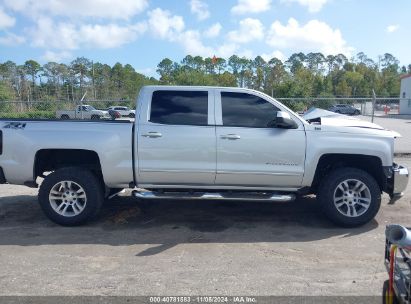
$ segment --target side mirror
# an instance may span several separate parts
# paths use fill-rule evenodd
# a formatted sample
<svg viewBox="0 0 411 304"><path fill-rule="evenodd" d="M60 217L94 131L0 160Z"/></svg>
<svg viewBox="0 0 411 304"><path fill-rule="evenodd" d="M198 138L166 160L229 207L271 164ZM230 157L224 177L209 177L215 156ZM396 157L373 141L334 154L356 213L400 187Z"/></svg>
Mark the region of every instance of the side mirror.
<svg viewBox="0 0 411 304"><path fill-rule="evenodd" d="M273 123L273 127L287 129L296 129L298 128L298 124L293 120L288 112L280 111L278 111L275 119Z"/></svg>

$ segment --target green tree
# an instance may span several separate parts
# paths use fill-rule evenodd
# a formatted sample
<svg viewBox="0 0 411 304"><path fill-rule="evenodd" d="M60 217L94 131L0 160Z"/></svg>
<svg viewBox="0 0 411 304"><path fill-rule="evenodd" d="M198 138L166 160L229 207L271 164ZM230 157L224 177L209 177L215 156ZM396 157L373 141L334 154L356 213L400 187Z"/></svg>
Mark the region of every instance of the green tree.
<svg viewBox="0 0 411 304"><path fill-rule="evenodd" d="M36 79L37 75L41 70L42 69L40 64L37 62L33 60L29 60L25 62L24 67L24 68L31 77L32 85L32 96L35 96L36 90Z"/></svg>

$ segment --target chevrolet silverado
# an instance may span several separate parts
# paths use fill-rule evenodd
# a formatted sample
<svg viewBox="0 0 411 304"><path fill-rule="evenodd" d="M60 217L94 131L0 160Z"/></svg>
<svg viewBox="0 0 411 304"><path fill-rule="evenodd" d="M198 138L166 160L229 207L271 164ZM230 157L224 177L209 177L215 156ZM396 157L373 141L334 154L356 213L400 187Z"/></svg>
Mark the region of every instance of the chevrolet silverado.
<svg viewBox="0 0 411 304"><path fill-rule="evenodd" d="M105 198L111 197L124 188L131 188L134 196L140 200L155 199L201 199L287 202L293 200L299 195L315 194L326 216L339 225L350 227L362 225L374 218L380 207L382 192L388 193L393 201L400 197L408 182L408 169L393 162L394 140L399 134L357 119L308 115L307 121L274 99L260 92L241 88L148 86L142 88L137 99L135 121L58 121L0 120L0 183L21 184L39 188L39 203L45 214L53 221L62 225L77 225L85 222L97 214Z"/></svg>

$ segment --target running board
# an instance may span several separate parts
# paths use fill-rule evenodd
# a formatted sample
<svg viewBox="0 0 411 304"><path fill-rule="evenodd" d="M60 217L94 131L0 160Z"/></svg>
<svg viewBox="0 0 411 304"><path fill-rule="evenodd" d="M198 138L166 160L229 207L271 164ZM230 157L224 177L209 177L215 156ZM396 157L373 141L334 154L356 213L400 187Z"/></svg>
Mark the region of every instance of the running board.
<svg viewBox="0 0 411 304"><path fill-rule="evenodd" d="M287 202L294 201L296 197L295 194L264 193L250 192L225 193L203 192L163 192L141 191L133 191L133 196L140 199L173 199L196 200L221 200L262 201L283 202Z"/></svg>

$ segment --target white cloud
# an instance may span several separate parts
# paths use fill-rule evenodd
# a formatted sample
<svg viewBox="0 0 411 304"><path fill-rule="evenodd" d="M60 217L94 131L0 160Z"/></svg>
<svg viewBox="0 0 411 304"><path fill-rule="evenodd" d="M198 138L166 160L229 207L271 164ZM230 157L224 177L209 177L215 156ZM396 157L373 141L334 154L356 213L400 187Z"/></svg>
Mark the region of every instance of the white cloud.
<svg viewBox="0 0 411 304"><path fill-rule="evenodd" d="M80 42L84 42L90 46L100 48L113 48L118 47L135 40L139 36L146 31L146 25L143 23L138 23L133 25L127 26L120 26L116 24L100 25L82 25L80 28L79 34L81 37Z"/></svg>
<svg viewBox="0 0 411 304"><path fill-rule="evenodd" d="M161 8L156 8L148 13L149 17L148 23L150 29L154 35L160 38L174 39L175 36L183 31L185 26L183 18L180 16L175 15L171 15L170 11L159 9Z"/></svg>
<svg viewBox="0 0 411 304"><path fill-rule="evenodd" d="M19 36L13 33L9 33L7 32L4 36L0 36L0 43L1 45L10 46L14 46L19 45L25 42L25 38L21 36Z"/></svg>
<svg viewBox="0 0 411 304"><path fill-rule="evenodd" d="M237 5L231 8L231 12L234 14L239 14L258 13L263 12L269 10L271 6L271 0L238 0Z"/></svg>
<svg viewBox="0 0 411 304"><path fill-rule="evenodd" d="M103 0L73 0L69 1L65 0L3 0L5 5L11 9L30 16L35 17L47 15L48 16L66 16L73 19L77 17L91 17L117 19L127 19L145 10L148 6L148 0L123 0L119 1Z"/></svg>
<svg viewBox="0 0 411 304"><path fill-rule="evenodd" d="M333 29L326 23L316 20L312 20L301 26L295 18L290 18L287 24L282 25L280 21L276 21L272 24L267 37L267 43L273 47L309 51L319 51L328 54L333 54L342 53L349 56L353 50L353 48L348 46L339 29Z"/></svg>
<svg viewBox="0 0 411 304"><path fill-rule="evenodd" d="M290 3L295 2L299 3L300 5L308 7L309 12L315 13L316 12L320 11L322 8L329 0L282 0L282 2Z"/></svg>
<svg viewBox="0 0 411 304"><path fill-rule="evenodd" d="M221 31L222 27L220 23L216 23L211 26L203 33L205 37L209 38L213 38L218 37Z"/></svg>
<svg viewBox="0 0 411 304"><path fill-rule="evenodd" d="M49 62L61 62L64 60L69 59L73 57L71 53L67 51L56 52L52 51L46 51L44 55L42 57L43 60Z"/></svg>
<svg viewBox="0 0 411 304"><path fill-rule="evenodd" d="M387 26L386 31L386 32L390 33L397 32L395 31L399 30L400 26L397 24L393 24L395 25L391 25Z"/></svg>
<svg viewBox="0 0 411 304"><path fill-rule="evenodd" d="M95 24L85 24L77 25L67 22L54 23L53 19L47 18L40 18L37 22L37 27L29 31L32 38L32 46L50 49L63 49L70 50L77 49L81 47L96 48L113 48L121 46L136 39L141 34L146 30L146 25L141 23L125 26L120 26L116 24L107 24L103 25Z"/></svg>
<svg viewBox="0 0 411 304"><path fill-rule="evenodd" d="M282 61L283 61L287 58L286 57L281 51L277 50L276 50L272 52L267 54L268 53L265 53L261 54L261 57L267 62L273 58L276 58Z"/></svg>
<svg viewBox="0 0 411 304"><path fill-rule="evenodd" d="M264 27L260 20L251 18L247 18L240 21L238 30L228 32L228 36L229 40L236 43L246 43L250 42L254 40L261 40L264 36Z"/></svg>
<svg viewBox="0 0 411 304"><path fill-rule="evenodd" d="M204 45L201 39L200 33L197 31L192 30L188 30L180 34L178 38L179 43L181 44L184 50L187 55L189 54L195 56L197 55L209 57L213 55L214 50L210 47Z"/></svg>
<svg viewBox="0 0 411 304"><path fill-rule="evenodd" d="M2 7L0 7L0 29L8 28L9 27L13 27L15 24L15 18L12 17L5 13Z"/></svg>
<svg viewBox="0 0 411 304"><path fill-rule="evenodd" d="M202 42L200 32L195 30L188 30L179 34L176 40L182 47L185 53L193 56L213 57L214 55L218 57L223 57L223 58L231 56L238 49L238 45L231 43L225 43L217 47L207 46Z"/></svg>
<svg viewBox="0 0 411 304"><path fill-rule="evenodd" d="M207 3L204 2L200 0L191 0L190 3L191 12L196 15L198 20L204 20L210 17L210 14Z"/></svg>

